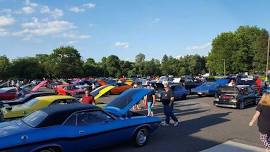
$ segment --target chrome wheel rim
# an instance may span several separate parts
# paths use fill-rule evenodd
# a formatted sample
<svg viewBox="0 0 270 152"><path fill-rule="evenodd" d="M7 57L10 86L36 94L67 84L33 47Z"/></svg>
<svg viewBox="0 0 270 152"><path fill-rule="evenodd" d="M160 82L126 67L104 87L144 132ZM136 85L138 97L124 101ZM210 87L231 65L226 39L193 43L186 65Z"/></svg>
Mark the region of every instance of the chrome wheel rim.
<svg viewBox="0 0 270 152"><path fill-rule="evenodd" d="M139 145L143 145L146 141L147 138L144 131L142 130L140 130L137 134L137 142Z"/></svg>

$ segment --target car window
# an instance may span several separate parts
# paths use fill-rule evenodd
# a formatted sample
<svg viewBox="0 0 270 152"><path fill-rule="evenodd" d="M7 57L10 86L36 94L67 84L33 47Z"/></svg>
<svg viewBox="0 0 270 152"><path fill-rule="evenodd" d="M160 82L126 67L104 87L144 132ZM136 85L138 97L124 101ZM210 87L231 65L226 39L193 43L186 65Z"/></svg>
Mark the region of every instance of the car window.
<svg viewBox="0 0 270 152"><path fill-rule="evenodd" d="M32 127L36 127L43 121L47 118L48 114L45 112L41 111L37 111L35 112L34 112L31 114L23 118L22 121L28 125Z"/></svg>
<svg viewBox="0 0 270 152"><path fill-rule="evenodd" d="M38 102L39 101L35 98L33 99L32 99L28 101L25 103L23 104L26 106L30 107L34 105L34 104Z"/></svg>
<svg viewBox="0 0 270 152"><path fill-rule="evenodd" d="M77 103L77 100L73 99L57 99L59 100L55 100L52 104L51 102L51 105L58 104L64 104Z"/></svg>
<svg viewBox="0 0 270 152"><path fill-rule="evenodd" d="M16 91L16 89L10 89L12 90L8 90L7 93L15 93Z"/></svg>
<svg viewBox="0 0 270 152"><path fill-rule="evenodd" d="M100 123L113 120L110 116L101 111L91 111L87 112L81 112L77 114L77 124L78 126L93 124Z"/></svg>
<svg viewBox="0 0 270 152"><path fill-rule="evenodd" d="M77 114L73 114L65 120L64 125L71 126L76 126L77 124L77 120L76 122L77 118Z"/></svg>

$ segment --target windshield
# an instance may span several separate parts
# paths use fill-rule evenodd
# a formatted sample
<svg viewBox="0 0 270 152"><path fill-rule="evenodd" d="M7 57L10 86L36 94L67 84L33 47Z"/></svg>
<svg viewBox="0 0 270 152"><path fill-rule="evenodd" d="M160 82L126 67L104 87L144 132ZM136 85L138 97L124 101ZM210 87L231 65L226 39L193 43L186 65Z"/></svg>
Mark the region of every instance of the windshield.
<svg viewBox="0 0 270 152"><path fill-rule="evenodd" d="M35 97L34 99L30 100L27 102L22 105L24 105L30 107L34 105L34 104L38 102L38 101Z"/></svg>
<svg viewBox="0 0 270 152"><path fill-rule="evenodd" d="M223 87L218 90L222 93L238 93L239 91L237 87Z"/></svg>
<svg viewBox="0 0 270 152"><path fill-rule="evenodd" d="M37 111L35 112L34 112L26 117L22 119L23 122L32 127L36 127L40 124L47 118L48 114L42 111Z"/></svg>

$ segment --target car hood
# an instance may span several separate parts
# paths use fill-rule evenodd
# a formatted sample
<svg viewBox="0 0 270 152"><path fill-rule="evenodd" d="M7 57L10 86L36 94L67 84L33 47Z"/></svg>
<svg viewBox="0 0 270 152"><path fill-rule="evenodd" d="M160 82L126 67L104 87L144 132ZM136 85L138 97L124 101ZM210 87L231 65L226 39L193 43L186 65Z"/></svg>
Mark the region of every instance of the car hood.
<svg viewBox="0 0 270 152"><path fill-rule="evenodd" d="M13 121L9 121L0 123L0 138L10 136L24 131L30 128L28 127L30 126L28 126L21 121L23 120L15 120Z"/></svg>
<svg viewBox="0 0 270 152"><path fill-rule="evenodd" d="M152 91L151 89L139 88L133 88L124 92L117 97L108 104L107 105L104 109L106 111L114 114L118 116L122 116L126 114L135 104L139 103L144 96L148 94Z"/></svg>
<svg viewBox="0 0 270 152"><path fill-rule="evenodd" d="M46 84L49 82L47 80L43 80L45 81L42 81L31 90L31 92L36 92L37 91Z"/></svg>
<svg viewBox="0 0 270 152"><path fill-rule="evenodd" d="M107 85L105 86L103 86L99 87L91 92L91 95L93 95L96 101L99 97L100 97L108 92L116 86Z"/></svg>

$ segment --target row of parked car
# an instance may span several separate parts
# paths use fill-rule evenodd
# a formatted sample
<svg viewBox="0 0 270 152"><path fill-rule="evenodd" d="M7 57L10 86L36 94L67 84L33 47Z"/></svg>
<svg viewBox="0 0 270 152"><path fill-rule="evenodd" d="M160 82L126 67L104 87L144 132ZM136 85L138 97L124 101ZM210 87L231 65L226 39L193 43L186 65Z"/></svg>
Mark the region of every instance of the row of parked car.
<svg viewBox="0 0 270 152"><path fill-rule="evenodd" d="M69 95L56 95L55 92L31 92L20 98L13 100L7 100L1 101L1 120L5 122L0 123L0 151L18 151L48 152L71 151L78 151L79 146L81 151L87 151L122 142L131 141L138 146L142 146L146 144L151 133L159 127L160 121L160 117L148 117L142 114L130 111L134 105L141 101L144 96L152 92L150 89L140 88L129 89L117 97L102 108L98 106L83 104L79 103L77 99ZM96 99L117 86L105 85L99 87L91 92Z"/></svg>

